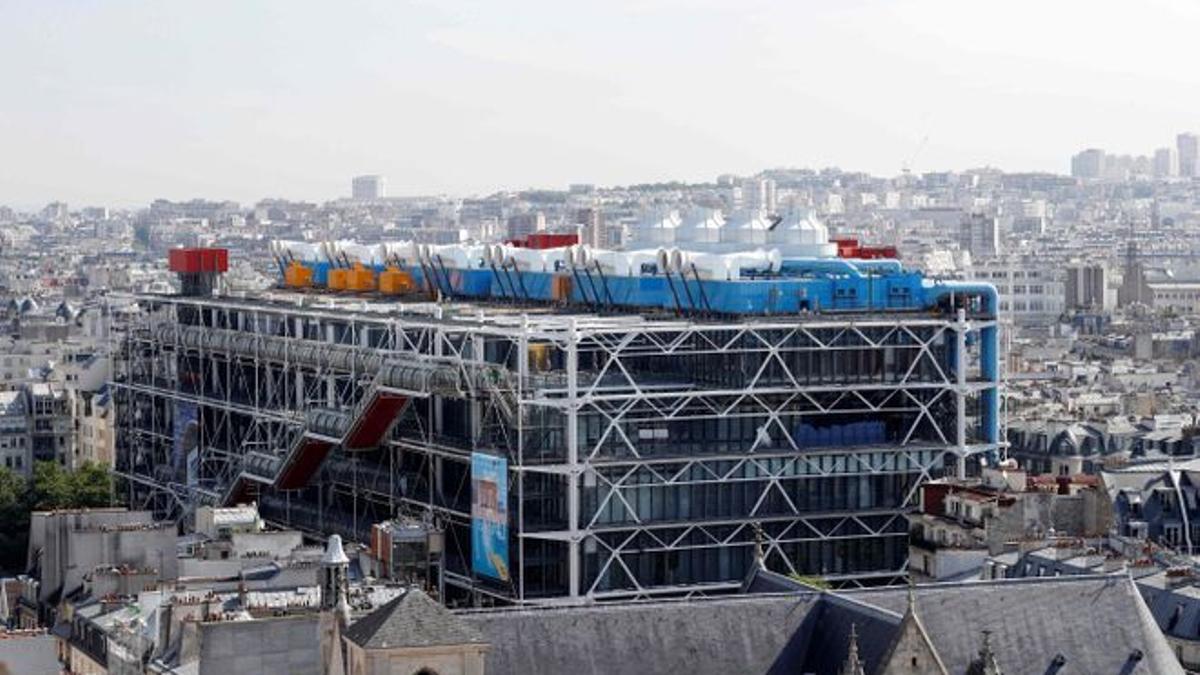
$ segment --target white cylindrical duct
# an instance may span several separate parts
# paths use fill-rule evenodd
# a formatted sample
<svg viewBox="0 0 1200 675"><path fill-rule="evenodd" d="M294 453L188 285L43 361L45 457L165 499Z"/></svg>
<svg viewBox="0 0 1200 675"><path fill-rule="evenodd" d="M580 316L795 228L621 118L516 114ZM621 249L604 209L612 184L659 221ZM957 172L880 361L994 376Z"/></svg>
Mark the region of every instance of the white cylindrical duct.
<svg viewBox="0 0 1200 675"><path fill-rule="evenodd" d="M281 257L303 261L312 262L322 260L324 257L321 244L301 241L278 240L273 242L276 254Z"/></svg>
<svg viewBox="0 0 1200 675"><path fill-rule="evenodd" d="M521 271L527 271L542 272L546 271L547 265L546 256L543 250L538 249L518 248L511 248L507 253L505 263Z"/></svg>
<svg viewBox="0 0 1200 675"><path fill-rule="evenodd" d="M588 266L592 260L592 249L586 245L580 244L575 247L576 263L581 266Z"/></svg>
<svg viewBox="0 0 1200 675"><path fill-rule="evenodd" d="M655 262L657 269L660 273L669 273L671 270L672 253L678 253L678 249L659 249L655 255Z"/></svg>
<svg viewBox="0 0 1200 675"><path fill-rule="evenodd" d="M551 272L555 272L564 269L568 266L568 259L572 254L572 247L557 247L555 248L543 249L544 271Z"/></svg>
<svg viewBox="0 0 1200 675"><path fill-rule="evenodd" d="M597 267L605 274L612 276L628 276L632 275L629 252L598 249L594 249L589 252L590 258L588 267L593 268Z"/></svg>
<svg viewBox="0 0 1200 675"><path fill-rule="evenodd" d="M404 240L393 242L384 242L381 246L383 247L385 256L388 261L393 261L398 260L401 264L410 265L417 264L417 247L415 243L411 241Z"/></svg>
<svg viewBox="0 0 1200 675"><path fill-rule="evenodd" d="M350 263L360 263L364 265L369 265L382 263L385 258L383 247L379 244L369 245L360 244L352 242L339 242L340 251L343 257Z"/></svg>
<svg viewBox="0 0 1200 675"><path fill-rule="evenodd" d="M758 249L753 251L733 253L726 255L729 273L728 278L732 280L739 279L743 270L753 270L761 272L774 272L779 270L782 261L782 257L778 249Z"/></svg>
<svg viewBox="0 0 1200 675"><path fill-rule="evenodd" d="M484 258L487 246L479 245L450 244L431 246L427 248L427 256L430 261L441 265L448 269L478 269L484 266Z"/></svg>
<svg viewBox="0 0 1200 675"><path fill-rule="evenodd" d="M664 272L659 263L665 260L669 260L669 255L664 248L657 248L632 251L628 253L628 266L630 275L656 274Z"/></svg>
<svg viewBox="0 0 1200 675"><path fill-rule="evenodd" d="M725 280L729 278L729 264L728 255L689 251L679 252L676 268L683 276L690 278L698 275L701 279L718 280Z"/></svg>
<svg viewBox="0 0 1200 675"><path fill-rule="evenodd" d="M506 258L506 246L502 244L486 244L484 252L484 260L487 265L499 266L503 264Z"/></svg>

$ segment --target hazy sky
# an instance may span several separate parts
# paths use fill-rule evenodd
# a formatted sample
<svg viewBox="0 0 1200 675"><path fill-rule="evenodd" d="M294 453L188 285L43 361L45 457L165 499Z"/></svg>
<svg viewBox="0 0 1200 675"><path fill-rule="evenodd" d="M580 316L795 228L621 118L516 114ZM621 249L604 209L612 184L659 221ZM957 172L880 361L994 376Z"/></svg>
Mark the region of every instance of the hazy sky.
<svg viewBox="0 0 1200 675"><path fill-rule="evenodd" d="M346 195L354 173L382 173L392 194L485 193L499 188L562 187L573 182L616 184L674 179L711 180L721 172L748 173L775 166L839 167L892 175L911 157L914 170L958 169L987 164L1010 170L1067 171L1070 153L1088 145L1137 154L1173 143L1175 132L1200 128L1200 83L1196 43L1200 4L1192 0L963 2L959 0L724 1L486 2L116 1L0 0L0 203L34 207L56 198L83 204L136 205L157 198L232 198L248 203L265 195L320 200Z"/></svg>

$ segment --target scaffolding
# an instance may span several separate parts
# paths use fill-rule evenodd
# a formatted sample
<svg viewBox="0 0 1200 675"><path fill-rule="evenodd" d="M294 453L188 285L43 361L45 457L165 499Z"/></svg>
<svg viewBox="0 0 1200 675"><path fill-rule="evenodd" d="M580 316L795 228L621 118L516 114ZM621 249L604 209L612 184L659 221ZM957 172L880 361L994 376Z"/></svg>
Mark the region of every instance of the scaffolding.
<svg viewBox="0 0 1200 675"><path fill-rule="evenodd" d="M839 585L890 583L903 579L907 564L907 513L920 482L951 472L964 474L976 455L1000 450L994 402L1001 398L995 351L976 347L982 331L995 330L995 317L965 309L724 319L587 313L574 309L457 302L401 304L306 294L268 293L256 298L141 297L142 317L127 331L114 384L118 402L118 470L130 505L185 519L197 505L256 501L265 518L312 533L368 541L371 524L399 515L432 516L446 531L445 584L462 602L573 602L726 592L741 586L760 540L768 567L789 574L822 576ZM508 461L511 578L502 582L473 572L471 550L471 453L497 454Z"/></svg>

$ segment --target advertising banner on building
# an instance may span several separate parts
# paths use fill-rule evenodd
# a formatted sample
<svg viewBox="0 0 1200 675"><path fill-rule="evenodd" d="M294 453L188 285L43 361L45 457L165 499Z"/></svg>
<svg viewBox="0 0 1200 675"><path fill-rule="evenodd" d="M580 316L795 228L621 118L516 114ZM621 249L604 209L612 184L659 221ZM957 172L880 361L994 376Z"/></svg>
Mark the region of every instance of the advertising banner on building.
<svg viewBox="0 0 1200 675"><path fill-rule="evenodd" d="M472 568L478 574L502 581L509 581L507 486L507 462L505 458L477 452L472 454Z"/></svg>

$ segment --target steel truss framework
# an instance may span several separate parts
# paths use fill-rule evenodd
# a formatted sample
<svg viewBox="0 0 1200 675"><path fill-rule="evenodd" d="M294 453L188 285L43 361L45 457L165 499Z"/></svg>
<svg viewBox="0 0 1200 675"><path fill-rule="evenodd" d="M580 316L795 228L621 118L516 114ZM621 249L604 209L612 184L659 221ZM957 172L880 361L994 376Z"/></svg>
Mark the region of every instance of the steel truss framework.
<svg viewBox="0 0 1200 675"><path fill-rule="evenodd" d="M999 439L980 424L982 395L1000 390L970 345L980 330L996 325L990 317L904 313L750 319L733 323L625 315L611 316L463 303L373 304L281 294L248 300L145 297L145 319L128 330L118 380L118 467L131 502L182 518L197 504L255 497L268 518L318 534L335 532L361 539L371 524L400 512L433 512L448 529L447 583L480 600L556 602L718 592L738 587L759 544L773 569L858 584L896 581L906 570L906 513L920 481L965 468L971 455L999 450ZM470 563L470 455L474 450L506 455L510 474L511 582L502 583L474 575ZM409 399L376 448L347 449L344 429L392 379L395 366L426 374L419 386L392 388ZM279 480L307 440L333 447L300 483ZM197 450L174 427L194 409Z"/></svg>

